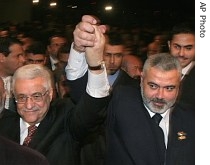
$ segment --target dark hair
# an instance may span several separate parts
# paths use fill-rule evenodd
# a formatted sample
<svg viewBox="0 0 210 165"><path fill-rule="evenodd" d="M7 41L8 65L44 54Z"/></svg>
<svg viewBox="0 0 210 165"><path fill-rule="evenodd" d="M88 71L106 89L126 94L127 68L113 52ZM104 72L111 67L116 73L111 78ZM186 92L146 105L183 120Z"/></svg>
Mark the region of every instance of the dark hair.
<svg viewBox="0 0 210 165"><path fill-rule="evenodd" d="M174 35L183 33L186 34L191 34L195 35L195 26L193 22L183 22L176 24L172 29L170 33L169 40L173 40L172 39Z"/></svg>
<svg viewBox="0 0 210 165"><path fill-rule="evenodd" d="M124 45L122 37L120 33L114 32L109 32L108 34L107 32L108 39L108 43L111 45Z"/></svg>
<svg viewBox="0 0 210 165"><path fill-rule="evenodd" d="M66 36L62 33L57 33L53 35L50 35L49 39L48 37L48 45L52 44L51 43L53 38L57 37L61 38L65 38L67 40Z"/></svg>
<svg viewBox="0 0 210 165"><path fill-rule="evenodd" d="M33 42L29 47L28 47L26 51L27 53L40 54L44 54L45 56L46 52L46 47L45 46L42 42L38 41Z"/></svg>
<svg viewBox="0 0 210 165"><path fill-rule="evenodd" d="M12 44L17 44L22 45L22 42L15 38L5 37L1 38L0 39L0 53L4 54L6 57L10 54L10 49L9 51L10 46L14 45Z"/></svg>

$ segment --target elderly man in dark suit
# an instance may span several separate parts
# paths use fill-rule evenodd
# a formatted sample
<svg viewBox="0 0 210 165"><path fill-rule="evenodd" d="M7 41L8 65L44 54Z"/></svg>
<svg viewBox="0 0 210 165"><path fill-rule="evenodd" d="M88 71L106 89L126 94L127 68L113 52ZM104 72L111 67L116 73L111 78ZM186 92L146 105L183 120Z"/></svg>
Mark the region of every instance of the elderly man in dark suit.
<svg viewBox="0 0 210 165"><path fill-rule="evenodd" d="M149 165L190 165L195 164L195 120L194 111L184 104L178 103L176 102L179 92L182 70L179 60L175 57L167 53L162 53L148 58L144 65L141 77L140 90L137 88L129 86L119 86L114 92L107 110L108 111L107 124L107 146L105 162L106 165ZM91 49L98 41L100 44L100 39L95 31L96 27L101 28L101 26L96 26L97 20L93 17L87 15L82 18L83 24L80 24L80 42L84 49ZM103 50L103 42L101 45L101 50ZM106 81L108 77L104 77L104 81ZM85 35L85 39L81 37ZM100 33L104 32L102 29ZM100 60L102 57L98 57Z"/></svg>
<svg viewBox="0 0 210 165"><path fill-rule="evenodd" d="M97 123L102 121L97 120L101 113L105 113L100 110L106 105L107 97L109 93L109 86L108 81L99 80L106 75L104 69L96 71L89 71L86 92L76 107L69 98L69 101L64 100L53 103L51 102L53 94L53 83L52 72L47 67L35 64L30 64L19 68L13 76L12 87L17 106L17 112L4 111L0 120L0 134L20 144L25 144L25 138L28 137L27 143L28 147L35 149L47 157L51 165L62 165L66 164L77 165L79 164L77 154L77 142L75 139L81 138L91 131L93 121ZM28 134L28 127L33 125L35 134L32 136L30 132ZM94 81L101 83L95 86ZM94 65L94 60L92 60L90 64ZM99 92L100 96L96 93ZM31 139L30 144L29 139Z"/></svg>
<svg viewBox="0 0 210 165"><path fill-rule="evenodd" d="M20 146L20 145L13 142L8 139L4 138L5 137L0 136L0 149L1 165L11 165L18 164L23 165L21 164L34 165L48 165L49 163L45 157L41 154L38 152L27 147ZM4 84L2 78L0 78L0 113L4 110L9 111L5 109L4 108L5 93ZM1 114L0 116L1 118Z"/></svg>

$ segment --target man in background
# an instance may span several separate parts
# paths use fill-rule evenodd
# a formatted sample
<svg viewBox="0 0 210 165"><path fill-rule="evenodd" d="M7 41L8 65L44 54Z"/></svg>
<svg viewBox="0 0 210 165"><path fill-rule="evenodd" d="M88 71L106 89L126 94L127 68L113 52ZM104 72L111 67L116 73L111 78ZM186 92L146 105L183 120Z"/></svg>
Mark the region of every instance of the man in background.
<svg viewBox="0 0 210 165"><path fill-rule="evenodd" d="M181 102L186 103L193 107L195 107L195 27L194 23L188 22L181 22L183 23L176 24L172 29L168 43L170 54L174 56L180 61L182 68L182 80L180 92L178 99Z"/></svg>
<svg viewBox="0 0 210 165"><path fill-rule="evenodd" d="M11 79L14 73L17 69L25 64L25 53L23 49L22 44L19 40L12 38L10 38L6 37L8 38L0 38L0 76L3 80L4 81L4 85L6 92L5 108L14 111L16 111L16 107L13 96L12 97L11 86Z"/></svg>
<svg viewBox="0 0 210 165"><path fill-rule="evenodd" d="M53 71L55 70L56 66L57 62L58 64L58 59L57 57L59 48L63 45L67 43L67 39L64 35L60 34L56 34L54 35L49 38L49 42L47 46L47 56L48 54L47 62L47 66Z"/></svg>
<svg viewBox="0 0 210 165"><path fill-rule="evenodd" d="M130 55L125 55L124 54L122 63L121 67L129 76L135 79L140 79L141 74L143 66L143 60L142 62L141 58L136 55L128 54Z"/></svg>

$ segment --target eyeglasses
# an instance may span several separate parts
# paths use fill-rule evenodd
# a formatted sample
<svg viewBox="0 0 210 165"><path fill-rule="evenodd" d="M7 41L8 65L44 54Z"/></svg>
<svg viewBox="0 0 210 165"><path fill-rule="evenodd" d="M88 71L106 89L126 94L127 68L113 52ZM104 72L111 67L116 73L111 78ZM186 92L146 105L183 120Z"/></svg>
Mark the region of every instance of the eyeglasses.
<svg viewBox="0 0 210 165"><path fill-rule="evenodd" d="M28 98L29 98L34 102L39 102L43 101L43 96L45 96L48 92L48 90L43 93L43 94L39 92L35 93L30 96L29 96L22 94L19 95L15 97L15 102L21 104L22 104L26 103Z"/></svg>

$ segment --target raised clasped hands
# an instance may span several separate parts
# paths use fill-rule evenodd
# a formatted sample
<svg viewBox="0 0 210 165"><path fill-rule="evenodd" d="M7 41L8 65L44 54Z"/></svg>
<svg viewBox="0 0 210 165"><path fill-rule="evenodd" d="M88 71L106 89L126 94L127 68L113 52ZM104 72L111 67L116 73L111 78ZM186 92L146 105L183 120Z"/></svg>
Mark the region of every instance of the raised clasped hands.
<svg viewBox="0 0 210 165"><path fill-rule="evenodd" d="M84 15L81 22L77 24L75 29L73 33L74 35L74 49L77 51L81 52L85 52L86 56L86 59L89 66L97 66L102 62L103 58L103 54L105 42L105 38L104 34L106 31L106 26L104 25L99 25L100 21L95 17L90 15Z"/></svg>
<svg viewBox="0 0 210 165"><path fill-rule="evenodd" d="M101 31L99 27L100 26L94 25L93 24L95 38L93 46L90 46L86 47L85 54L86 52L86 59L89 66L96 66L100 65L103 60L103 54L105 43L105 37L103 33Z"/></svg>
<svg viewBox="0 0 210 165"><path fill-rule="evenodd" d="M94 16L88 15L84 15L81 22L77 24L73 33L74 37L74 49L79 52L85 52L85 48L87 47L94 46L96 37L95 34L95 29L93 25L98 25L98 27L102 33L105 33L106 31L106 26L104 25L99 25L100 22L98 18Z"/></svg>

